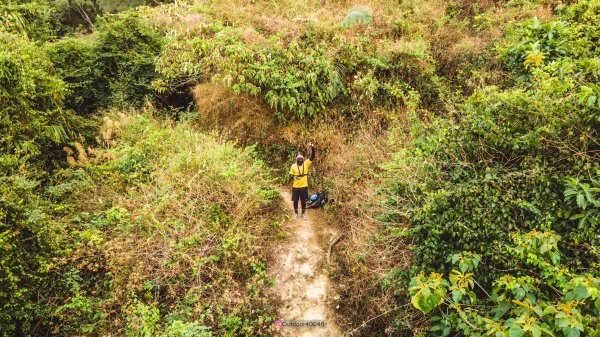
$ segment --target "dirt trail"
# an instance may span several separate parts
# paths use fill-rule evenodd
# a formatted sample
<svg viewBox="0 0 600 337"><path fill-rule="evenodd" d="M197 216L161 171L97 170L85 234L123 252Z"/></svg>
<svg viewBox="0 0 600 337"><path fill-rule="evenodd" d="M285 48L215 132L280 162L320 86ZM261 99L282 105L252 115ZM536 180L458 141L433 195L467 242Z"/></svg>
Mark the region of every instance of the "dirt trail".
<svg viewBox="0 0 600 337"><path fill-rule="evenodd" d="M321 230L323 221L320 210L307 210L308 220L299 219L289 221L283 228L287 235L274 250L275 262L270 269L270 274L275 278L276 283L273 289L282 302L278 311L279 319L284 326L286 322L306 320L320 320L325 321L325 327L295 327L283 326L277 330L276 336L292 337L340 337L342 334L336 322L331 308L335 295L323 268L327 252L327 244L319 244L319 237L334 235L330 233L322 233ZM281 194L291 212L293 207L289 191L281 190Z"/></svg>

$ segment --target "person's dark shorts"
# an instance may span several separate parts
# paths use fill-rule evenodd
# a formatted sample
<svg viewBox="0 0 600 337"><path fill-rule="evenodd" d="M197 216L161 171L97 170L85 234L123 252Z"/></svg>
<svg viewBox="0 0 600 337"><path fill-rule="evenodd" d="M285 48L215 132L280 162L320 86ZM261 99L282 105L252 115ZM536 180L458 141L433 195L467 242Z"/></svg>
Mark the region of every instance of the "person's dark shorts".
<svg viewBox="0 0 600 337"><path fill-rule="evenodd" d="M302 188L292 188L292 201L296 201L300 198L301 200L306 201L308 198L308 187L304 187Z"/></svg>

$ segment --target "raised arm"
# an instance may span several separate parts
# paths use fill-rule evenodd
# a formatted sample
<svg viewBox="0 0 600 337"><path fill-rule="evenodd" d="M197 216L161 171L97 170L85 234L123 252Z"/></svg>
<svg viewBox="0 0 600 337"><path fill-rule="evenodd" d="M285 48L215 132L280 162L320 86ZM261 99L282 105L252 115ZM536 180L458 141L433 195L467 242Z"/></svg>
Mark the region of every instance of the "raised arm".
<svg viewBox="0 0 600 337"><path fill-rule="evenodd" d="M311 150L311 154L309 158L309 159L311 162L314 161L315 157L315 149L314 144L310 143Z"/></svg>

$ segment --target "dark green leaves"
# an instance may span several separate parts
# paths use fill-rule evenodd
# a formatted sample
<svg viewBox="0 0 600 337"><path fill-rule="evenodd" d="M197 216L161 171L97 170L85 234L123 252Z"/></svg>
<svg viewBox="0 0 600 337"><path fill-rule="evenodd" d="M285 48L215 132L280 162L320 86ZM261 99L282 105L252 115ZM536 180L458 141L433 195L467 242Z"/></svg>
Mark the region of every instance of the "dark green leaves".
<svg viewBox="0 0 600 337"><path fill-rule="evenodd" d="M588 292L587 287L584 286L580 284L576 287L570 292L565 295L565 299L568 300L573 300L573 299L577 300L581 300L587 297L588 296Z"/></svg>
<svg viewBox="0 0 600 337"><path fill-rule="evenodd" d="M64 83L58 78L49 73L51 64L45 54L40 52L36 45L18 36L0 32L0 157L13 156L18 159L26 159L39 156L46 157L50 147L67 139L73 120L72 114L61 109L62 103L66 90Z"/></svg>

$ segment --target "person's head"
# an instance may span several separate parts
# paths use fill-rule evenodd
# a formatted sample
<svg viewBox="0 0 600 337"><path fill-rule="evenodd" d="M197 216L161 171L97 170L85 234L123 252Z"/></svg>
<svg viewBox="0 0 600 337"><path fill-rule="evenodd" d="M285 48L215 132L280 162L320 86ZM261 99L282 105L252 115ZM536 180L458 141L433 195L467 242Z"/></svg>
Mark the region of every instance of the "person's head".
<svg viewBox="0 0 600 337"><path fill-rule="evenodd" d="M304 161L304 156L302 152L303 151L298 151L296 155L296 160L298 165L302 165Z"/></svg>

